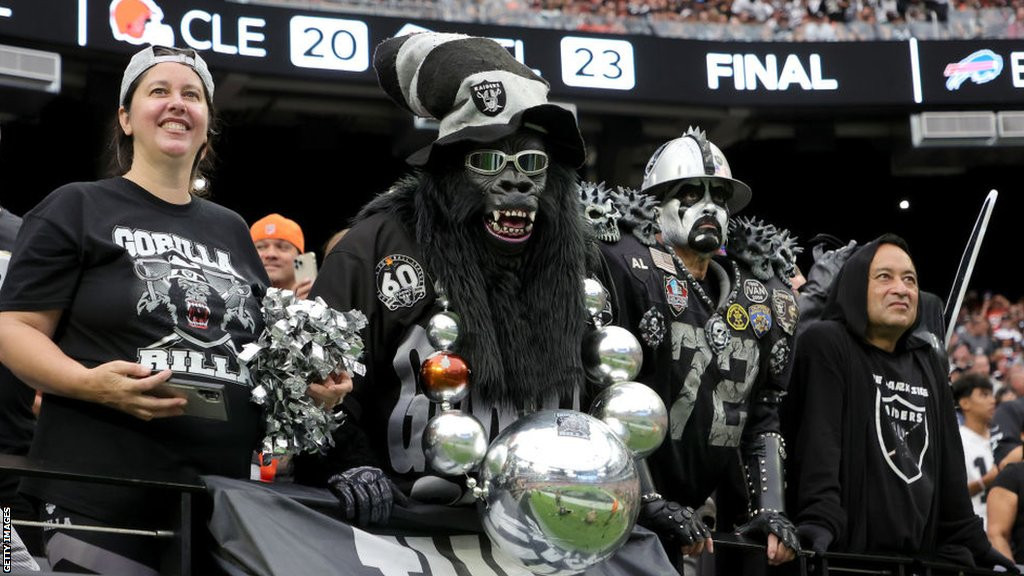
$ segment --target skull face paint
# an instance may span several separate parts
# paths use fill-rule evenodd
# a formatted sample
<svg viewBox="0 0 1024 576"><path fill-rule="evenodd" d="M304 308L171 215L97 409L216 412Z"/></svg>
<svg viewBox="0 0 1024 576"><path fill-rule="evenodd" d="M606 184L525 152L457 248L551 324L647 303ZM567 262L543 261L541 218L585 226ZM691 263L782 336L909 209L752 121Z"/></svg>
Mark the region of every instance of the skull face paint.
<svg viewBox="0 0 1024 576"><path fill-rule="evenodd" d="M660 222L664 240L673 247L686 247L701 253L712 253L726 242L728 234L728 212L726 204L732 192L718 180L710 178L698 178L683 181L676 190L662 206Z"/></svg>

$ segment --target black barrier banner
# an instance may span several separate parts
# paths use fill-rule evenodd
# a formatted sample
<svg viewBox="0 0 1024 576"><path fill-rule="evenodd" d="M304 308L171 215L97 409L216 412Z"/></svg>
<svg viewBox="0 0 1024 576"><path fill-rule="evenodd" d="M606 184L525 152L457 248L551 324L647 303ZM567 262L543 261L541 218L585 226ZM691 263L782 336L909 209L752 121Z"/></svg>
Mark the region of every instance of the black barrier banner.
<svg viewBox="0 0 1024 576"><path fill-rule="evenodd" d="M209 0L0 0L0 43L22 39L36 45L52 45L67 55L77 47L130 54L140 45L155 43L189 46L203 52L215 70L375 85L372 63L373 48L385 38L423 29L492 37L550 81L555 99L621 101L688 105L828 107L885 105L914 107L931 104L967 105L1017 103L1024 94L1024 48L1019 41L984 41L776 42L717 42L643 36L598 35L561 30L428 21L314 10L303 7Z"/></svg>

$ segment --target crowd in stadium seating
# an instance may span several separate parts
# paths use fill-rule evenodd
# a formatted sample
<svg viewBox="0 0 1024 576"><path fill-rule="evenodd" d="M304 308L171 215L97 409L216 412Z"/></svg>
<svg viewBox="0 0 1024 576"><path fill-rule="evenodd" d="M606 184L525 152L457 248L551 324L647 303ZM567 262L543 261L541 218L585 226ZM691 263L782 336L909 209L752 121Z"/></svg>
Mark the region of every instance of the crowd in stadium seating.
<svg viewBox="0 0 1024 576"><path fill-rule="evenodd" d="M622 34L640 34L708 40L840 41L921 39L1024 38L1024 0L609 0L249 0L253 2L299 5L317 9L451 21L477 22Z"/></svg>
<svg viewBox="0 0 1024 576"><path fill-rule="evenodd" d="M949 344L951 370L954 380L960 371L977 371L992 378L997 389L1010 385L1005 380L1012 366L1024 366L1024 299L1013 303L1003 295L980 296L972 291L964 303L956 330Z"/></svg>

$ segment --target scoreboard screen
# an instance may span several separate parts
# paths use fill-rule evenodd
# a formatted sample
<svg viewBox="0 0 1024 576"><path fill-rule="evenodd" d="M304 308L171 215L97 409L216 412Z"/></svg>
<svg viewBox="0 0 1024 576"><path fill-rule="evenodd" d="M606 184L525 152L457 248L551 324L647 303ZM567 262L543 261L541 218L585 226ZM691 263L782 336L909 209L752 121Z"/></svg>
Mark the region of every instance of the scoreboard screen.
<svg viewBox="0 0 1024 576"><path fill-rule="evenodd" d="M1012 40L828 42L725 42L644 36L590 34L574 31L432 21L319 11L287 5L263 5L215 0L0 0L0 43L17 45L19 40L46 45L67 55L79 48L129 54L148 43L193 47L203 53L215 70L374 85L373 50L382 39L423 29L492 37L550 82L553 98L712 106L905 106L911 108L933 105L990 106L1020 102L1024 92L1024 46Z"/></svg>

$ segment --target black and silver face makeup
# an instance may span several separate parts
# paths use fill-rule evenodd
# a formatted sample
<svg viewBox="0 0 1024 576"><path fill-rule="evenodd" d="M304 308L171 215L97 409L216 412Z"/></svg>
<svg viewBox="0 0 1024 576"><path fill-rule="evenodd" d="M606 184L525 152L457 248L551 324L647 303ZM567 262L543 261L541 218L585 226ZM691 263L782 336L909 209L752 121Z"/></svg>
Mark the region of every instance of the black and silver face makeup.
<svg viewBox="0 0 1024 576"><path fill-rule="evenodd" d="M727 241L729 212L726 206L733 193L726 183L714 178L696 178L683 181L662 205L660 221L664 241L674 247L687 247L700 253L710 253L720 248Z"/></svg>

